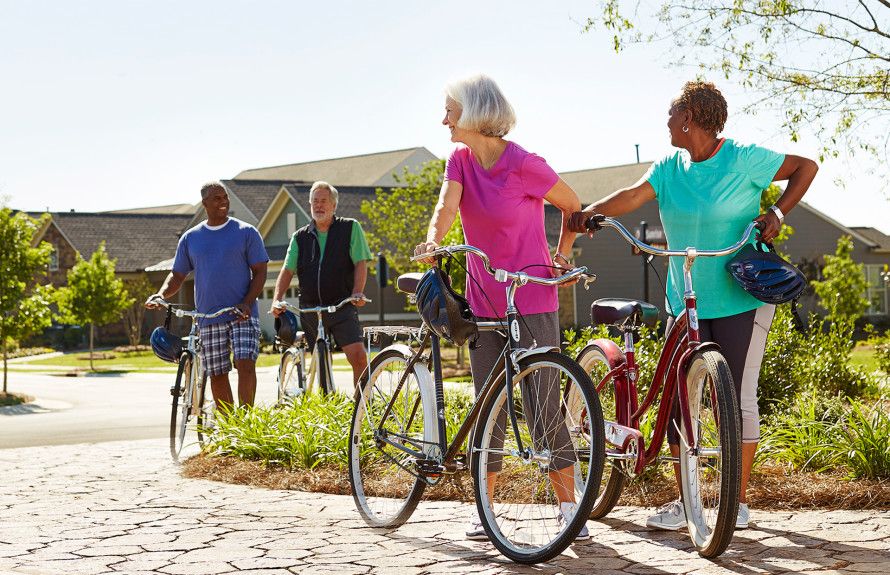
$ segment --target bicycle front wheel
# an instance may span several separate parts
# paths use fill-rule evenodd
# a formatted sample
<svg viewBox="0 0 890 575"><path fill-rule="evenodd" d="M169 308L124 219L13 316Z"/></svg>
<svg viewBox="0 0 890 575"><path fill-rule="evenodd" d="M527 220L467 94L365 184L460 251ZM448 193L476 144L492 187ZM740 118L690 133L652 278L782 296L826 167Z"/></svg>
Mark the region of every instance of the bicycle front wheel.
<svg viewBox="0 0 890 575"><path fill-rule="evenodd" d="M680 455L681 484L689 534L700 555L709 558L719 556L727 547L733 536L737 514L741 471L741 448L739 410L731 373L724 357L717 351L696 352L688 365L686 381L693 447L687 445L688 434L685 424L681 424Z"/></svg>
<svg viewBox="0 0 890 575"><path fill-rule="evenodd" d="M396 527L404 523L415 509L427 483L420 475L416 463L430 448L430 434L424 422L435 410L423 390L416 370L407 371L407 359L399 350L385 349L377 355L360 381L360 392L357 397L351 427L349 447L349 476L355 503L365 522L372 527Z"/></svg>
<svg viewBox="0 0 890 575"><path fill-rule="evenodd" d="M306 391L306 382L303 372L302 354L296 349L291 348L282 353L278 375L278 403L280 404L290 400Z"/></svg>
<svg viewBox="0 0 890 575"><path fill-rule="evenodd" d="M560 553L573 541L588 517L603 473L604 447L604 427L601 406L589 377L575 362L560 353L546 352L525 358L519 362L519 371L510 383L514 399L512 405L518 424L518 438L509 416L507 386L503 373L481 411L474 435L472 466L477 506L483 527L498 550L513 561L524 563L537 563L549 560ZM576 388L573 396L577 406L571 410L566 403L569 388ZM579 428L588 429L587 433L576 433ZM578 416L584 412L586 421Z"/></svg>
<svg viewBox="0 0 890 575"><path fill-rule="evenodd" d="M614 378L603 381L612 368L604 350L596 344L590 344L579 354L577 362L590 377L593 384L597 389L604 416L607 421L616 421L619 407L617 402ZM598 488L598 492L590 515L590 519L599 519L607 515L617 503L621 495L626 477L625 462L614 456L620 455L616 449L606 446L606 462L602 481ZM583 421L583 404L577 400L577 389L570 387L566 405L574 413L577 420ZM583 427L577 430L582 435L585 431Z"/></svg>
<svg viewBox="0 0 890 575"><path fill-rule="evenodd" d="M188 423L190 419L193 394L192 366L194 359L190 353L185 352L180 357L176 380L174 386L171 390L172 402L170 429L170 452L174 461L179 461L179 457L186 442Z"/></svg>

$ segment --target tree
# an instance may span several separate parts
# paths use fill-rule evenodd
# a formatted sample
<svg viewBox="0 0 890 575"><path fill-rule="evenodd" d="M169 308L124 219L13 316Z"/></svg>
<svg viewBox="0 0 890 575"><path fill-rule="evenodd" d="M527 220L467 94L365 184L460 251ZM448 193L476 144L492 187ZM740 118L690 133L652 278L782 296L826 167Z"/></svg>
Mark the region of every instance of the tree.
<svg viewBox="0 0 890 575"><path fill-rule="evenodd" d="M826 155L837 156L841 150L861 149L882 155L887 153L890 111L890 7L889 0L839 0L816 2L809 0L659 0L660 8L651 15L640 14L638 0L604 0L601 15L587 19L585 31L600 24L613 33L613 47L617 52L634 43L667 42L676 47L666 51L674 63L717 72L728 78L735 77L746 87L755 89L761 97L745 109L751 114L770 106L784 115L784 127L794 142L798 139L800 130L805 127L813 130L823 143L822 160ZM878 170L886 171L886 162L878 162Z"/></svg>
<svg viewBox="0 0 890 575"><path fill-rule="evenodd" d="M80 324L90 324L90 369L94 371L93 358L95 325L105 325L119 319L124 311L134 303L134 299L129 297L122 281L114 275L115 261L108 258L103 241L88 260L79 259L78 263L67 274L68 286L59 290L58 304L65 321Z"/></svg>
<svg viewBox="0 0 890 575"><path fill-rule="evenodd" d="M38 284L45 275L53 247L45 241L34 246L34 235L45 220L35 220L23 212L13 213L11 209L2 206L0 210L0 290L0 344L3 356L3 393L7 393L7 363L9 342L17 342L49 326L51 322L51 287Z"/></svg>
<svg viewBox="0 0 890 575"><path fill-rule="evenodd" d="M842 236L838 241L835 255L826 255L822 275L824 279L820 281L812 281L811 283L819 299L819 305L827 311L829 317L835 321L844 320L854 321L860 317L868 307L869 301L865 296L868 286L862 265L854 262L851 257L853 246L852 239L848 236Z"/></svg>
<svg viewBox="0 0 890 575"><path fill-rule="evenodd" d="M145 314L145 308L143 304L147 299L151 295L157 291L148 278L147 274L143 273L136 277L124 280L124 286L129 296L133 298L133 302L126 311L124 318L127 331L127 335L131 346L138 346L141 340L142 330Z"/></svg>

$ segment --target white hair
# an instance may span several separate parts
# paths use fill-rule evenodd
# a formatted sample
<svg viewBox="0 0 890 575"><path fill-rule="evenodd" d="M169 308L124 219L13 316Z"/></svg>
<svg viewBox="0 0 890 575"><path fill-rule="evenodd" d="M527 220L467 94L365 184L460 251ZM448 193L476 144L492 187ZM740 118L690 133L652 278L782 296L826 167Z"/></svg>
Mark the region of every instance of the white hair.
<svg viewBox="0 0 890 575"><path fill-rule="evenodd" d="M446 95L459 104L462 109L457 125L461 128L476 131L486 136L499 137L505 136L516 125L516 117L513 109L494 80L482 74L478 74L446 85Z"/></svg>
<svg viewBox="0 0 890 575"><path fill-rule="evenodd" d="M335 207L336 208L338 201L338 192L336 188L332 185L324 181L317 181L313 183L310 189L309 194L310 201L314 192L319 189L326 189L329 191Z"/></svg>

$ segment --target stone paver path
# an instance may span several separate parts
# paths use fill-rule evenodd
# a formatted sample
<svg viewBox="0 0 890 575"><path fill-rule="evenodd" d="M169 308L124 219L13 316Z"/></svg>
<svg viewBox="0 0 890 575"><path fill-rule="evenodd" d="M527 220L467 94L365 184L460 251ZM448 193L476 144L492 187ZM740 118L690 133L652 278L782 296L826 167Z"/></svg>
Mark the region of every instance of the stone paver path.
<svg viewBox="0 0 890 575"><path fill-rule="evenodd" d="M619 508L605 522L589 522L592 540L575 545L552 563L531 567L513 564L498 555L489 544L464 541L461 536L474 507L455 503L422 503L409 523L396 531L372 530L361 522L350 497L269 490L180 478L176 465L169 463L165 440L140 441L0 450L0 575L17 574L212 574L235 573L275 575L292 573L395 574L595 573L600 574L736 573L883 574L890 572L890 512L754 512L754 528L738 533L729 550L717 561L702 560L691 548L685 533L651 532L644 527L648 509Z"/></svg>

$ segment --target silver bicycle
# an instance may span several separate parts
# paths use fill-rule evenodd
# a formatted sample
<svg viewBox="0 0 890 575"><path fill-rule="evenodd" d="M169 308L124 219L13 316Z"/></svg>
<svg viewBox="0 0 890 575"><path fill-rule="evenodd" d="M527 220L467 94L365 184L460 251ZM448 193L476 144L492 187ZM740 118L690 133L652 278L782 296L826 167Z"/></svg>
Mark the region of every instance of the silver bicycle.
<svg viewBox="0 0 890 575"><path fill-rule="evenodd" d="M350 296L335 305L301 308L282 300L273 302L272 308L291 310L296 313L317 313L317 336L311 352L312 361L308 368L308 372L304 371L305 358L310 348L303 331L297 333L293 343L289 348L283 351L278 373L278 403L286 402L295 396L318 389L324 394L332 393L335 389L332 370L332 344L324 326L323 313L331 314L356 301L371 302L366 298L359 298Z"/></svg>
<svg viewBox="0 0 890 575"><path fill-rule="evenodd" d="M192 318L192 323L188 336L181 338L185 343L178 361L178 369L174 385L170 389L172 400L170 427L170 452L174 461L178 461L184 445L196 443L203 447L205 430L213 419L214 402L205 402L205 395L207 375L202 366L199 353L201 348L197 319L212 319L231 313L240 315L240 311L234 307L227 307L210 314L205 314L185 309L159 298L152 298L151 302L164 307L168 311L164 326L169 329L171 316ZM196 435L195 439L186 441L190 431Z"/></svg>

